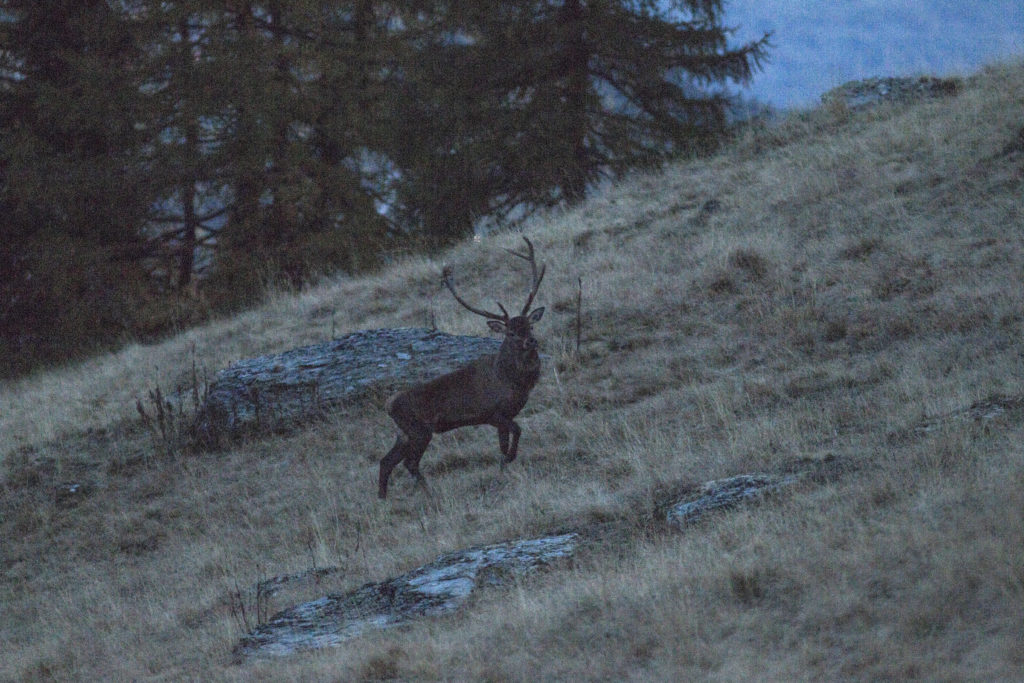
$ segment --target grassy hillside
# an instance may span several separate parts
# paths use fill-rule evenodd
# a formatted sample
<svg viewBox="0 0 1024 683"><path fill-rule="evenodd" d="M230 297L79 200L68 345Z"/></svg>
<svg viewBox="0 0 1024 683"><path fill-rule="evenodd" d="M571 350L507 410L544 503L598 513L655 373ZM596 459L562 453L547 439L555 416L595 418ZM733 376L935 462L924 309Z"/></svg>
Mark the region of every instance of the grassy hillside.
<svg viewBox="0 0 1024 683"><path fill-rule="evenodd" d="M337 280L151 347L135 347L79 366L0 385L0 643L0 678L316 680L399 679L717 679L928 678L1021 679L1024 668L1024 409L1010 400L993 419L939 419L985 399L1024 395L1024 63L987 68L953 98L852 114L836 108L799 115L770 130L752 131L719 156L626 181L575 210L544 217L526 227L549 271L537 301L549 309L537 330L551 359L522 419L520 458L502 476L493 429L464 429L435 438L422 462L436 505L398 471L387 503L375 500L376 466L395 434L379 402L353 408L300 433L249 441L223 453L163 455L135 415L135 399L152 387L188 386L193 360L213 371L240 357L286 349L362 328L436 323L448 332L484 334L483 322L458 307L439 283L440 261L409 259L373 277ZM453 549L600 521L617 530L603 547L508 590L492 590L456 616L376 634L313 655L232 665L229 652L243 630L231 595L265 577L332 565L344 568L335 578L276 597L269 609L392 576ZM841 464L842 477L714 518L681 535L650 521L662 492L720 477L830 458ZM499 247L516 245L517 235L498 235L458 246L443 257L456 268L461 289L478 302L521 301L525 279ZM88 490L77 507L63 505L53 491L65 481L84 482ZM576 278L583 277L584 343L574 354Z"/></svg>

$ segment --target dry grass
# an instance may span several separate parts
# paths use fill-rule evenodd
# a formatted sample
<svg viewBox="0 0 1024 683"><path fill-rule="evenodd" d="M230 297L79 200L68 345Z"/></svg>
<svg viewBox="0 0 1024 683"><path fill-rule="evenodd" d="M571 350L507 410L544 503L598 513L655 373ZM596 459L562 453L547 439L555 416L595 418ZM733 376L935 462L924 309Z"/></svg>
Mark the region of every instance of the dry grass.
<svg viewBox="0 0 1024 683"><path fill-rule="evenodd" d="M375 500L376 465L394 436L379 405L360 406L295 435L245 442L224 453L158 456L133 407L149 388L187 385L193 355L212 371L240 357L289 348L361 328L436 323L449 332L482 333L481 322L459 310L439 286L437 261L408 259L370 278L334 280L151 347L136 346L85 364L0 385L0 563L0 679L226 679L230 680L479 679L1021 679L1024 675L1024 414L1014 409L991 421L954 420L926 433L912 427L995 394L1024 394L1024 216L1024 150L1012 146L1024 124L1024 65L987 68L955 98L855 114L833 110L797 115L777 129L752 132L717 158L632 178L577 209L540 218L527 227L549 268L538 302L550 308L539 330L551 359L524 416L520 459L501 477L493 430L468 429L436 437L423 462L437 501L429 505L406 477L397 476L387 505ZM620 531L567 566L484 596L460 614L364 638L337 649L284 660L231 665L229 650L241 632L232 595L267 576L338 565L342 572L271 598L271 609L393 575L454 548L609 520ZM846 475L756 507L716 517L681 535L649 521L661 491L713 478L835 456L848 467ZM524 280L511 279L504 251L518 236L496 235L449 251L461 287L477 300L517 299ZM58 503L53 487L68 480L86 482L90 490L74 508ZM576 278L582 277L585 326L581 355L574 354Z"/></svg>

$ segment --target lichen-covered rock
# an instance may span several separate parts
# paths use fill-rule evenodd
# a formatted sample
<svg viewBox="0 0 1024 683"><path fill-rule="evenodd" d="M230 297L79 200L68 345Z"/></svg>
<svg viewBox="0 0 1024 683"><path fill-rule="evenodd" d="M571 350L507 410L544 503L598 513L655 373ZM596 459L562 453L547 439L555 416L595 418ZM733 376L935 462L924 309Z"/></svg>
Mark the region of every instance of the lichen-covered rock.
<svg viewBox="0 0 1024 683"><path fill-rule="evenodd" d="M359 331L329 342L294 349L283 353L242 360L217 373L211 385L197 421L196 436L201 445L214 445L249 431L274 432L287 430L322 415L334 406L363 398L371 391L390 392L446 373L485 354L497 352L500 340L466 336L455 336L424 328L397 328Z"/></svg>
<svg viewBox="0 0 1024 683"><path fill-rule="evenodd" d="M234 649L237 658L252 656L278 656L335 645L373 629L382 629L405 623L416 618L445 614L457 609L475 592L485 586L506 584L515 578L562 558L573 556L596 538L607 543L607 529L580 528L576 531L527 540L513 541L452 552L400 576L377 583L370 583L343 595L330 595L283 610L241 639ZM754 501L799 482L811 483L831 481L845 470L845 464L834 456L815 460L803 460L793 463L777 474L745 474L707 482L696 492L661 508L668 523L680 530L711 512ZM317 581L341 570L330 568L279 577L259 583L257 590L268 596L284 585L313 577Z"/></svg>
<svg viewBox="0 0 1024 683"><path fill-rule="evenodd" d="M697 520L710 511L731 507L741 502L757 499L797 482L799 478L794 474L779 475L763 474L746 474L707 482L701 488L697 496L674 504L667 509L666 521L675 526L682 527Z"/></svg>
<svg viewBox="0 0 1024 683"><path fill-rule="evenodd" d="M878 77L848 82L829 91L821 96L822 102L826 104L841 103L851 110L859 109L883 102L905 102L927 97L938 97L956 95L962 87L959 79L922 76L917 78L909 77Z"/></svg>
<svg viewBox="0 0 1024 683"><path fill-rule="evenodd" d="M961 422L972 420L977 423L984 424L1002 417L1010 413L1016 413L1018 419L1024 411L1024 396L992 396L978 401L965 408L959 409L922 422L913 428L913 432L920 435L934 431L952 423Z"/></svg>
<svg viewBox="0 0 1024 683"><path fill-rule="evenodd" d="M579 534L569 533L560 535L502 543L452 552L400 576L378 583L370 583L343 595L330 595L283 610L243 638L235 648L236 657L259 655L280 656L334 645L372 629L383 629L404 623L416 617L441 615L456 610L482 585L501 585L516 577L529 573L553 561L573 555L580 541Z"/></svg>

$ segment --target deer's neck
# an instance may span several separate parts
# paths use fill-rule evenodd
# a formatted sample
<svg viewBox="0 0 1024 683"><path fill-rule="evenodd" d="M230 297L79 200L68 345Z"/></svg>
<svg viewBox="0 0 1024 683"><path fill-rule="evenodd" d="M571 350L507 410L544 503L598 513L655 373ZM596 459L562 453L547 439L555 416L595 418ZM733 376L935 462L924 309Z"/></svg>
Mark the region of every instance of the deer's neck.
<svg viewBox="0 0 1024 683"><path fill-rule="evenodd" d="M494 361L496 370L499 376L515 388L528 391L536 384L540 373L540 363L539 356L536 351L524 352L516 348L506 340L499 349Z"/></svg>

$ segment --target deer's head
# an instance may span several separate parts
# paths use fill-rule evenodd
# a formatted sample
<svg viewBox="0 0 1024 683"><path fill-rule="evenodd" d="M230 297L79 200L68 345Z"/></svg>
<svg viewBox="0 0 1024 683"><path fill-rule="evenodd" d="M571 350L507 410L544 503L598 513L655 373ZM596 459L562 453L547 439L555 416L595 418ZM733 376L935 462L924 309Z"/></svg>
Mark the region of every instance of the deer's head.
<svg viewBox="0 0 1024 683"><path fill-rule="evenodd" d="M447 266L443 269L444 283L459 303L472 312L487 318L489 327L494 331L505 335L501 353L511 361L517 371L528 371L536 369L539 364L537 348L538 344L532 333L532 325L540 320L544 312L544 307L539 307L530 312L530 307L545 273L546 265L542 265L538 271L532 243L524 236L528 249L526 254L506 249L511 254L529 262L532 272L532 286L525 303L519 315L511 316L500 302L496 304L502 313L495 313L472 306L462 299L456 290L452 280L452 269Z"/></svg>

